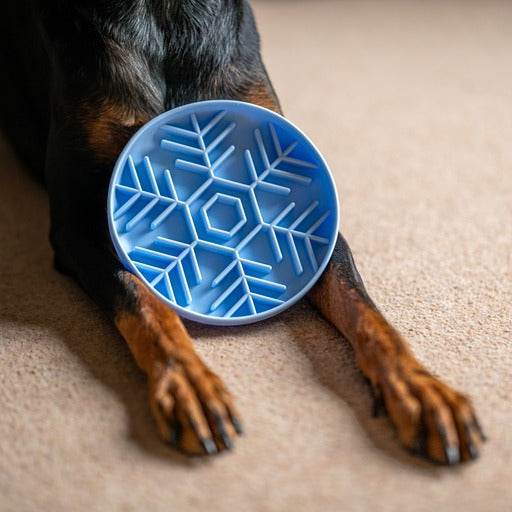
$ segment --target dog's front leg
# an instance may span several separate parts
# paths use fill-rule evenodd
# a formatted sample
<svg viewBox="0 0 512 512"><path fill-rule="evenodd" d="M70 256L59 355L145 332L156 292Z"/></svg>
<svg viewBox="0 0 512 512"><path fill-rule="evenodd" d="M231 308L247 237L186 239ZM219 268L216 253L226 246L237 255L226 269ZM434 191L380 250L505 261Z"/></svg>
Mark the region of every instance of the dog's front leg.
<svg viewBox="0 0 512 512"><path fill-rule="evenodd" d="M335 325L353 346L359 367L371 383L377 404L380 400L385 406L402 442L406 447L423 453L433 460L450 464L478 457L479 448L484 436L472 407L466 397L453 390L425 369L413 355L405 340L384 318L368 295L354 263L350 249L344 238L340 234L331 262L318 283L310 292L309 297L327 319Z"/></svg>
<svg viewBox="0 0 512 512"><path fill-rule="evenodd" d="M150 404L162 437L185 452L193 454L212 453L230 448L237 433L241 433L240 422L231 397L223 383L199 358L178 315L160 302L139 279L124 269L116 256L108 234L106 207L108 183L115 158L137 126L131 116L114 115L112 109L107 110L100 104L89 108L86 114L82 110L63 115L55 115L49 138L46 167L51 209L51 239L55 252L55 267L75 278L88 294L113 321L126 341L138 364L148 377Z"/></svg>
<svg viewBox="0 0 512 512"><path fill-rule="evenodd" d="M354 263L350 248L344 238L339 235L332 258L324 274L308 296L321 312L348 340L354 348L358 365L372 385L376 405L383 404L397 430L400 441L407 447L441 463L454 463L478 457L479 446L485 438L477 420L473 409L466 397L452 389L425 369L414 356L404 338L386 321L369 296ZM280 108L270 87L263 85L254 87L242 99L263 105L280 113Z"/></svg>
<svg viewBox="0 0 512 512"><path fill-rule="evenodd" d="M178 446L187 453L212 453L231 447L236 433L241 433L241 426L231 396L220 379L199 358L179 317L151 294L138 278L123 270L117 276L129 295L118 301L114 317L114 323L127 342L138 364L148 376L150 404L162 438Z"/></svg>

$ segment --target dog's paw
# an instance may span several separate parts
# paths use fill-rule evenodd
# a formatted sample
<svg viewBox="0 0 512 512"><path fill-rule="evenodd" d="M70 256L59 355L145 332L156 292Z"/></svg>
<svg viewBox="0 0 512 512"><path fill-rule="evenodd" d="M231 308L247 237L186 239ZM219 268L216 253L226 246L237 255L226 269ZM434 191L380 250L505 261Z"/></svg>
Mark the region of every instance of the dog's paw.
<svg viewBox="0 0 512 512"><path fill-rule="evenodd" d="M174 362L156 365L154 371L149 376L150 403L162 438L183 452L194 455L210 455L231 448L235 437L242 433L241 424L230 394L220 379L198 360L187 365Z"/></svg>
<svg viewBox="0 0 512 512"><path fill-rule="evenodd" d="M384 370L374 385L375 398L382 401L391 419L397 430L400 441L408 448L436 462L444 464L453 464L477 458L485 437L472 406L466 397L452 389L427 371L414 360Z"/></svg>

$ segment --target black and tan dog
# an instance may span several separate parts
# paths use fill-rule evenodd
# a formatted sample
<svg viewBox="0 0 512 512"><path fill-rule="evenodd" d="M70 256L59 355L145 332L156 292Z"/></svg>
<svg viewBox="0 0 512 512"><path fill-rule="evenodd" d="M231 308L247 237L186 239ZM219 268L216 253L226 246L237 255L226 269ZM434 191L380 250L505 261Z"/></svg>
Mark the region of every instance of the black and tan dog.
<svg viewBox="0 0 512 512"><path fill-rule="evenodd" d="M240 417L224 384L198 357L179 317L153 296L137 278L123 268L113 251L107 226L106 205L107 188L114 162L130 136L147 121L163 111L186 103L211 99L233 99L249 101L279 112L280 107L259 54L259 39L249 4L244 0L12 0L3 4L1 18L2 55L1 108L3 129L23 162L44 181L51 202L51 237L57 269L74 277L91 297L107 312L125 339L139 366L148 376L151 407L163 438L189 454L214 453L231 447L241 428ZM455 463L477 457L484 436L467 399L436 378L416 360L402 336L384 319L366 292L345 239L340 235L330 264L309 297L323 315L333 323L352 344L360 368L372 386L377 403L384 404L403 444L441 463Z"/></svg>

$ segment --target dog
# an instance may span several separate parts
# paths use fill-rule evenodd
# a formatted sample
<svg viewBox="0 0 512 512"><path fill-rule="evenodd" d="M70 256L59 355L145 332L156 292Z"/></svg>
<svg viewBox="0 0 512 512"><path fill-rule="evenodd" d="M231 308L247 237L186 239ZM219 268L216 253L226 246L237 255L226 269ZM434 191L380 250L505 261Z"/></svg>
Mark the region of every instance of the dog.
<svg viewBox="0 0 512 512"><path fill-rule="evenodd" d="M147 374L150 405L162 439L188 454L208 455L230 449L242 429L241 418L225 385L200 359L178 315L158 300L139 279L122 266L111 244L106 215L107 191L113 165L127 141L142 125L162 112L184 104L211 99L230 99L251 102L281 114L281 107L260 56L258 31L247 0L16 0L2 5L2 83L1 108L2 128L23 163L43 182L49 194L51 222L50 240L54 250L56 269L73 277L111 319L127 343L138 365ZM346 241L340 233L329 265L307 296L321 314L331 322L353 346L358 364L373 390L375 409L385 408L403 446L440 464L454 464L478 457L485 436L468 399L439 380L416 359L402 335L386 321L366 291Z"/></svg>

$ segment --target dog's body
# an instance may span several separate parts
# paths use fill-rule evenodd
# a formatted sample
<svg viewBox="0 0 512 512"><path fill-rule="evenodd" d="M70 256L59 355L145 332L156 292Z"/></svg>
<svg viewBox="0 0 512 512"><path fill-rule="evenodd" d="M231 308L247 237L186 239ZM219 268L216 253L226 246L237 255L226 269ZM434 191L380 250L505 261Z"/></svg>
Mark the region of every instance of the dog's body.
<svg viewBox="0 0 512 512"><path fill-rule="evenodd" d="M280 107L260 57L258 36L250 8L245 0L75 0L21 1L7 5L2 24L2 68L4 72L1 106L3 129L24 162L45 182L49 194L51 211L51 237L57 269L72 275L112 319L127 342L138 364L148 375L151 405L162 437L188 453L211 453L230 447L241 426L231 397L219 378L200 361L178 316L157 300L138 279L123 268L113 251L107 228L106 193L114 161L131 135L153 116L181 104L210 99L234 99L252 102L279 112ZM403 445L422 452L435 461L450 463L475 458L484 438L469 401L427 372L412 354L404 339L382 316L369 297L354 264L349 247L340 234L331 263L308 297L353 345L360 368L370 382L377 401L384 403Z"/></svg>

